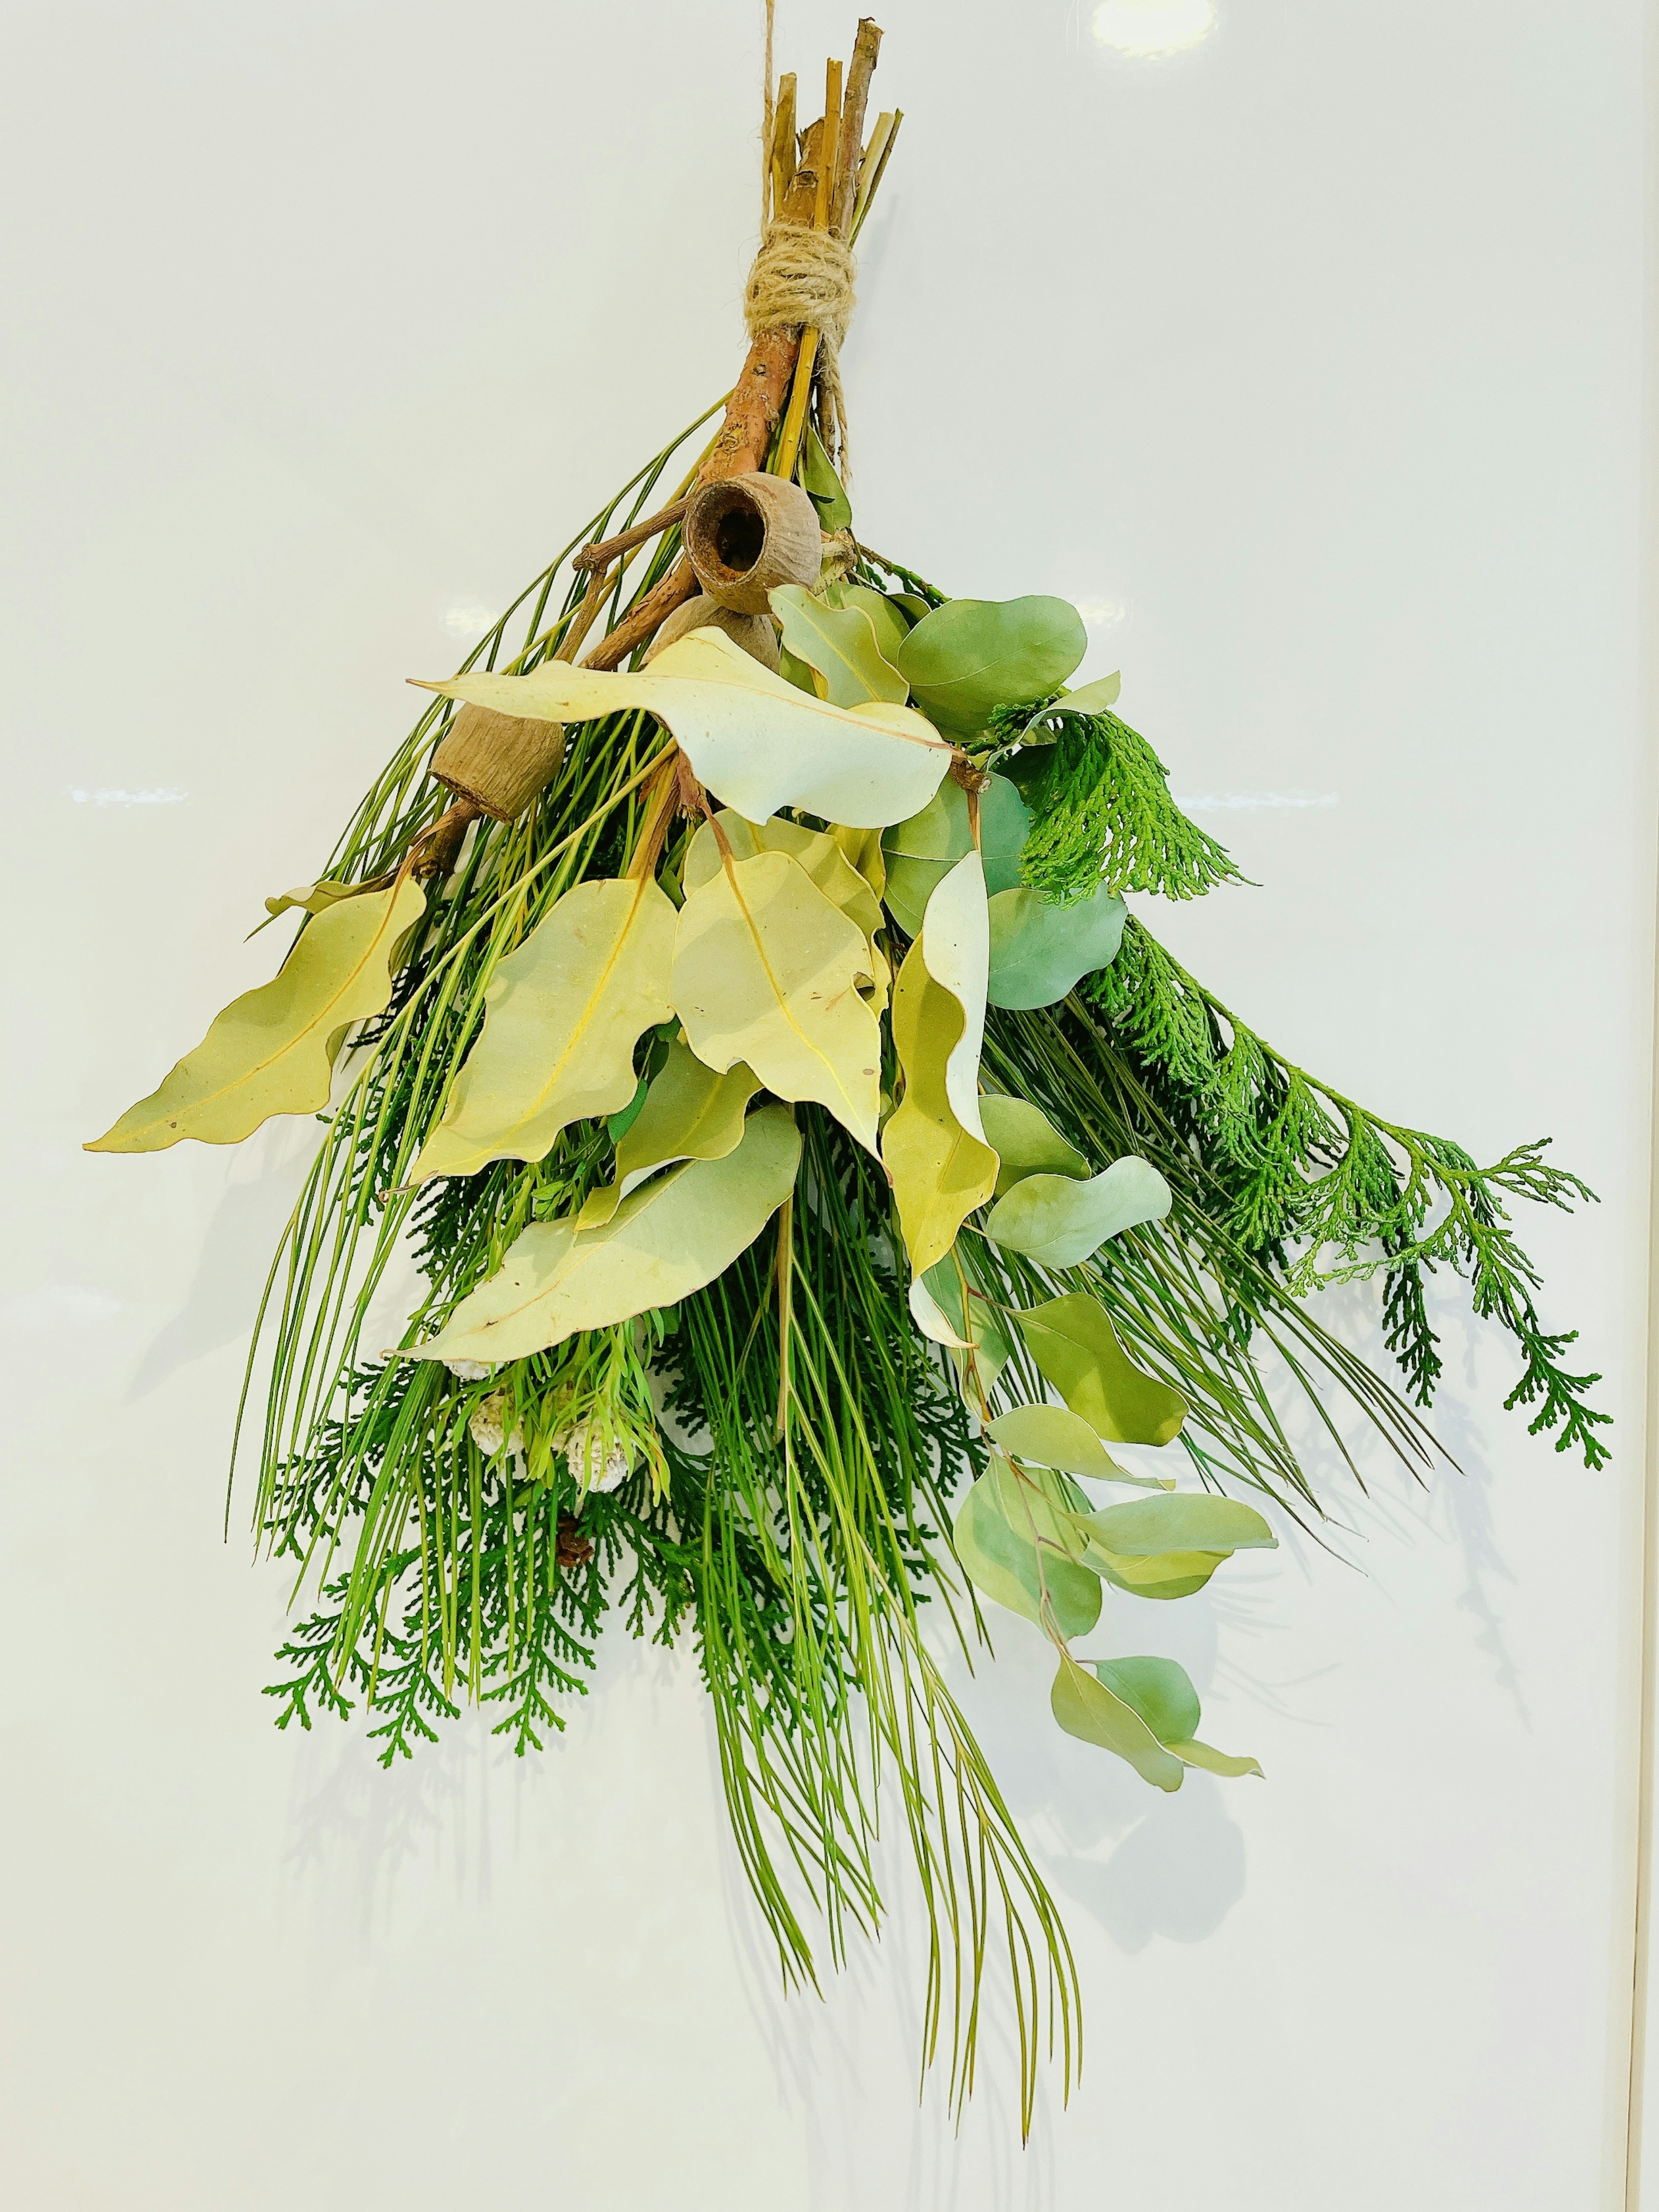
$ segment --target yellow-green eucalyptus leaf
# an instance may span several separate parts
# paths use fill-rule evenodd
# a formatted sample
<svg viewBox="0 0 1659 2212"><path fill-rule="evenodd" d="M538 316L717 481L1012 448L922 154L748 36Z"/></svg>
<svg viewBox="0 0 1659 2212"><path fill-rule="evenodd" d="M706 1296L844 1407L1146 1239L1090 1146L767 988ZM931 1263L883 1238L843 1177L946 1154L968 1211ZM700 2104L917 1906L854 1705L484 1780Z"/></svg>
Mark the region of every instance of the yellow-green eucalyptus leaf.
<svg viewBox="0 0 1659 2212"><path fill-rule="evenodd" d="M1241 1501L1206 1492L1187 1492L1102 1508L1089 1516L1089 1525L1095 1539L1116 1555L1149 1557L1178 1552L1215 1552L1225 1555L1240 1549L1276 1549L1278 1542L1270 1525L1261 1514Z"/></svg>
<svg viewBox="0 0 1659 2212"><path fill-rule="evenodd" d="M840 581L824 586L822 596L831 607L861 609L870 618L883 658L896 668L898 653L913 623L907 611L886 595L869 586Z"/></svg>
<svg viewBox="0 0 1659 2212"><path fill-rule="evenodd" d="M1160 1601L1175 1601L1194 1594L1203 1588L1231 1555L1224 1553L1194 1552L1174 1553L1147 1558L1132 1558L1115 1555L1101 1545L1091 1543L1083 1555L1090 1565L1105 1580L1132 1595Z"/></svg>
<svg viewBox="0 0 1659 2212"><path fill-rule="evenodd" d="M884 921L877 895L832 835L813 830L781 816L754 824L728 808L716 817L734 859L744 860L761 851L786 852L801 866L817 887L869 937L873 937ZM683 885L688 893L712 879L722 865L720 842L711 822L701 823L688 848L682 873ZM855 835L867 838L878 833L861 830Z"/></svg>
<svg viewBox="0 0 1659 2212"><path fill-rule="evenodd" d="M1093 1672L1111 1692L1138 1712L1162 1744L1189 1739L1201 1723L1201 1702L1185 1669L1176 1661L1158 1656L1137 1656L1093 1663Z"/></svg>
<svg viewBox="0 0 1659 2212"><path fill-rule="evenodd" d="M609 1219L621 1200L657 1169L683 1159L725 1158L742 1139L748 1103L760 1086L753 1073L739 1062L722 1075L711 1068L677 1039L670 1044L664 1066L647 1087L642 1106L616 1147L616 1182L591 1194L578 1219L584 1229Z"/></svg>
<svg viewBox="0 0 1659 2212"><path fill-rule="evenodd" d="M880 1031L877 1018L858 993L858 981L870 975L868 943L862 931L819 890L797 860L783 852L763 851L748 859L726 859L717 874L688 895L677 926L671 994L693 1052L720 1073L740 1060L778 1097L820 1103L872 1152L876 1150L880 1092Z"/></svg>
<svg viewBox="0 0 1659 2212"><path fill-rule="evenodd" d="M848 708L873 700L903 703L909 693L905 679L884 659L870 616L860 607L834 608L801 586L775 586L769 595L773 611L781 622L784 646L824 679L824 696L835 705Z"/></svg>
<svg viewBox="0 0 1659 2212"><path fill-rule="evenodd" d="M1057 1133L1040 1109L1027 1101L1002 1094L986 1093L980 1097L981 1113L988 1139L999 1154L1000 1164L995 1194L999 1198L1025 1177L1040 1173L1085 1179L1089 1172L1085 1157Z"/></svg>
<svg viewBox="0 0 1659 2212"><path fill-rule="evenodd" d="M1011 1471L994 1463L970 1488L956 1514L952 1542L966 1573L981 1594L1039 1625L1043 1625L1041 1599L1045 1587L1056 1632L1068 1639L1090 1632L1099 1619L1102 1600L1100 1580L1071 1558L1063 1546L1048 1541L1041 1500L1032 1510Z"/></svg>
<svg viewBox="0 0 1659 2212"><path fill-rule="evenodd" d="M1201 1717L1200 1700L1185 1670L1172 1660L1152 1656L1134 1656L1095 1663L1093 1671L1106 1688L1138 1713L1164 1747L1188 1766L1199 1767L1224 1777L1261 1776L1262 1769L1255 1759L1231 1757L1193 1739Z"/></svg>
<svg viewBox="0 0 1659 2212"><path fill-rule="evenodd" d="M1199 1741L1189 1740L1171 1743L1166 1747L1187 1766L1202 1769L1223 1778L1235 1778L1248 1776L1263 1778L1263 1769L1255 1759L1247 1756L1230 1756Z"/></svg>
<svg viewBox="0 0 1659 2212"><path fill-rule="evenodd" d="M1182 1763L1163 1746L1141 1716L1068 1652L1063 1652L1051 1693L1051 1709L1059 1725L1069 1735L1108 1750L1126 1759L1148 1782L1169 1792L1180 1789L1184 1771Z"/></svg>
<svg viewBox="0 0 1659 2212"><path fill-rule="evenodd" d="M516 717L574 722L639 708L653 714L672 732L703 786L752 822L761 822L787 805L860 828L902 821L924 805L946 772L951 753L924 717L903 705L883 701L845 709L808 695L765 667L713 625L704 625L674 641L641 671L601 672L550 660L524 676L472 672L422 687Z"/></svg>
<svg viewBox="0 0 1659 2212"><path fill-rule="evenodd" d="M800 481L817 510L821 532L831 533L847 527L852 520L852 508L844 489L816 429L809 423L802 443Z"/></svg>
<svg viewBox="0 0 1659 2212"><path fill-rule="evenodd" d="M285 911L301 909L315 916L343 901L365 895L367 887L362 884L322 878L312 883L299 885L281 895L267 896L264 902L268 915L274 919Z"/></svg>
<svg viewBox="0 0 1659 2212"><path fill-rule="evenodd" d="M1121 694L1121 672L1115 672L1108 676L1094 680L1073 691L1063 692L1050 711L1055 713L1066 712L1091 716L1102 714L1115 705Z"/></svg>
<svg viewBox="0 0 1659 2212"><path fill-rule="evenodd" d="M970 1273L959 1247L925 1273L927 1294L945 1320L957 1345L971 1347L980 1391L988 1393L1012 1356L1012 1348L1000 1309Z"/></svg>
<svg viewBox="0 0 1659 2212"><path fill-rule="evenodd" d="M750 1115L737 1148L721 1158L689 1161L646 1182L623 1200L607 1221L587 1229L568 1220L531 1225L511 1245L501 1269L462 1302L442 1332L410 1355L427 1359L464 1359L495 1364L550 1347L577 1331L612 1326L653 1308L671 1305L715 1279L753 1242L793 1188L800 1153L799 1133L787 1109L772 1105Z"/></svg>
<svg viewBox="0 0 1659 2212"><path fill-rule="evenodd" d="M1062 1174L1036 1174L1021 1180L994 1206L983 1225L986 1236L1047 1268L1063 1269L1079 1265L1109 1239L1133 1226L1165 1218L1173 1196L1163 1176L1146 1160L1132 1154L1116 1161L1101 1175L1081 1182Z"/></svg>
<svg viewBox="0 0 1659 2212"><path fill-rule="evenodd" d="M161 1150L189 1138L212 1144L238 1143L272 1115L315 1112L327 1104L337 1045L350 1025L384 1012L390 1000L394 955L426 906L424 892L407 878L390 889L332 904L308 922L274 981L240 996L216 1018L202 1043L177 1064L156 1091L131 1108L104 1136L84 1147L90 1151L126 1153Z"/></svg>
<svg viewBox="0 0 1659 2212"><path fill-rule="evenodd" d="M983 1143L978 1079L984 1032L988 939L983 871L979 854L971 852L955 865L936 887L928 902L921 938L927 975L957 1000L964 1014L963 1028L946 1061L944 1079L946 1096L959 1123L971 1135Z"/></svg>
<svg viewBox="0 0 1659 2212"><path fill-rule="evenodd" d="M1173 1479L1141 1478L1127 1472L1113 1461L1088 1423L1065 1407L1045 1404L1026 1404L1000 1414L988 1424L987 1432L1015 1457L1093 1480L1107 1480L1146 1488L1172 1489Z"/></svg>
<svg viewBox="0 0 1659 2212"><path fill-rule="evenodd" d="M486 992L484 1029L460 1071L443 1116L416 1161L412 1179L470 1175L495 1158L540 1159L569 1122L622 1111L635 1094L634 1054L640 1035L671 1015L667 985L677 920L672 904L654 881L647 878L597 880L578 884L558 900L520 947L501 962Z"/></svg>
<svg viewBox="0 0 1659 2212"><path fill-rule="evenodd" d="M1160 1445L1172 1440L1186 1418L1187 1404L1176 1391L1139 1370L1125 1353L1104 1309L1093 1297L1074 1292L1018 1313L1016 1318L1042 1375L1105 1442Z"/></svg>
<svg viewBox="0 0 1659 2212"><path fill-rule="evenodd" d="M969 1018L960 1000L933 978L926 964L924 943L919 939L911 946L894 988L891 1019L894 1044L906 1080L903 1098L882 1132L881 1157L890 1176L912 1270L919 1277L949 1253L963 1221L990 1196L998 1169L995 1152L963 1125L947 1089L947 1070Z"/></svg>
<svg viewBox="0 0 1659 2212"><path fill-rule="evenodd" d="M943 1346L964 1352L973 1349L968 1340L960 1334L922 1278L913 1278L908 1295L911 1315L924 1336Z"/></svg>
<svg viewBox="0 0 1659 2212"><path fill-rule="evenodd" d="M878 902L882 899L885 882L885 867L879 829L855 829L843 824L831 823L828 832L850 864L863 877Z"/></svg>

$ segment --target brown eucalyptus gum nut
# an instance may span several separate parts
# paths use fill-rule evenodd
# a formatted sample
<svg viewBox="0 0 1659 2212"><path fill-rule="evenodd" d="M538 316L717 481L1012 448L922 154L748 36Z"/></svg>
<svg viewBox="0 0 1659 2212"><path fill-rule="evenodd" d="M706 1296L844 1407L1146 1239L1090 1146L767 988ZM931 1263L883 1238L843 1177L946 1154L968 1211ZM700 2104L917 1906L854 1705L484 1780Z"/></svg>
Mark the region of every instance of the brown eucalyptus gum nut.
<svg viewBox="0 0 1659 2212"><path fill-rule="evenodd" d="M821 562L821 534L815 508L804 489L781 477L751 471L706 483L691 495L683 526L684 550L706 595L732 611L755 616L769 611L769 591L783 585L816 586Z"/></svg>
<svg viewBox="0 0 1659 2212"><path fill-rule="evenodd" d="M706 626L720 629L738 646L775 673L780 671L781 660L778 636L769 615L740 614L702 594L676 608L663 622L644 658L647 665L665 647L695 629Z"/></svg>
<svg viewBox="0 0 1659 2212"><path fill-rule="evenodd" d="M431 774L460 798L467 799L498 820L510 821L522 812L560 768L564 752L564 726L556 721L510 716L471 704L463 704L449 724L431 762Z"/></svg>

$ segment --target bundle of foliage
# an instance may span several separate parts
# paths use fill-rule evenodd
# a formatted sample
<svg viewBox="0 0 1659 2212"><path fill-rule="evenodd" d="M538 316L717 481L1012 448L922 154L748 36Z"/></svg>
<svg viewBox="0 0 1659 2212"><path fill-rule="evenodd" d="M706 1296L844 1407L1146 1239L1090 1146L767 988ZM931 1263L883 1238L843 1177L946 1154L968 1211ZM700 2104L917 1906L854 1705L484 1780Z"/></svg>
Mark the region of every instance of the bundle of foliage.
<svg viewBox="0 0 1659 2212"><path fill-rule="evenodd" d="M1390 1346L1419 1406L1440 1372L1425 1272L1450 1267L1522 1349L1516 1400L1595 1465L1600 1421L1534 1309L1534 1276L1508 1224L1514 1198L1563 1206L1589 1194L1528 1144L1484 1170L1453 1143L1382 1121L1285 1060L1183 971L1125 905L1126 892L1187 900L1237 878L1224 851L1180 813L1152 747L1116 714L1117 678L1068 691L1085 632L1062 600L951 599L858 541L836 464L832 344L790 320L761 326L714 440L694 453L712 410L652 459L537 579L424 711L315 880L266 904L301 925L275 981L240 999L94 1150L238 1142L274 1114L314 1114L324 1133L258 1312L256 1534L309 1595L280 1658L279 1724L363 1707L387 1763L478 1700L520 1753L545 1743L613 1611L633 1634L692 1640L712 1704L736 1843L789 1978L813 1979L812 1905L834 1959L883 1912L873 1856L879 1796L896 1788L933 1934L925 2047L969 2085L987 1959L1005 1955L1018 2002L1028 2112L1042 2016L1073 2059L1077 1981L1059 1917L940 1669L939 1641L982 1638L981 1597L1034 1622L1054 1647L1053 1718L1168 1790L1193 1766L1237 1778L1260 1768L1201 1740L1199 1697L1171 1659L1080 1654L1105 1606L1182 1598L1273 1533L1263 1504L1313 1522L1321 1510L1280 1401L1299 1393L1335 1453L1343 1397L1413 1467L1433 1449L1417 1413L1304 1310L1321 1284L1381 1274ZM780 88L768 250L795 255L815 282L864 218L896 125L884 115L861 144L874 27L863 26L844 97L833 64L824 120L795 134L791 79ZM395 1348L368 1332L403 1270L419 1285Z"/></svg>

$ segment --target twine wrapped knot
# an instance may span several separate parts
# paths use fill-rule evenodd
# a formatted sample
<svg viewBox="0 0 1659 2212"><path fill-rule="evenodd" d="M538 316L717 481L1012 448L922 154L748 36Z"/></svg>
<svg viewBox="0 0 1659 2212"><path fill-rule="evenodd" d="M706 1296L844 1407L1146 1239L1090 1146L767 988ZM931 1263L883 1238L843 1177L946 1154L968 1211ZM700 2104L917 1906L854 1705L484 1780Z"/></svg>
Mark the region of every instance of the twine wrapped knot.
<svg viewBox="0 0 1659 2212"><path fill-rule="evenodd" d="M780 219L769 222L744 289L744 316L750 339L779 327L812 327L820 333L815 371L818 391L820 433L837 469L846 477L848 442L844 396L838 372L838 356L855 304L854 255L846 242L830 233Z"/></svg>

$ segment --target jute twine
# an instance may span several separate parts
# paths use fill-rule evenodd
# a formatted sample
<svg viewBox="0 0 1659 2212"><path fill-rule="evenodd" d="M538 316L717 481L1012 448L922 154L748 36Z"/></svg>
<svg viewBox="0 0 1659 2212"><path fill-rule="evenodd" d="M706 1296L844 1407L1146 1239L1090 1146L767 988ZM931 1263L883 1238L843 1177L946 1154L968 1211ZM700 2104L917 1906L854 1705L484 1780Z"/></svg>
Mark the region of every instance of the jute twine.
<svg viewBox="0 0 1659 2212"><path fill-rule="evenodd" d="M816 328L819 334L815 370L822 436L842 477L849 477L845 402L838 370L838 354L855 305L854 256L847 243L826 232L776 219L769 224L750 273L744 293L744 318L751 340L767 331L784 326Z"/></svg>

